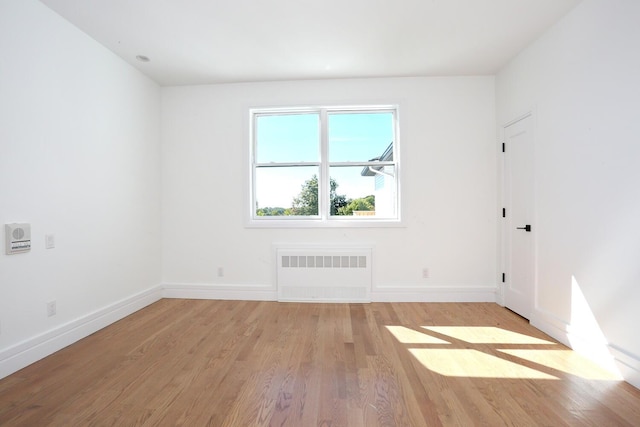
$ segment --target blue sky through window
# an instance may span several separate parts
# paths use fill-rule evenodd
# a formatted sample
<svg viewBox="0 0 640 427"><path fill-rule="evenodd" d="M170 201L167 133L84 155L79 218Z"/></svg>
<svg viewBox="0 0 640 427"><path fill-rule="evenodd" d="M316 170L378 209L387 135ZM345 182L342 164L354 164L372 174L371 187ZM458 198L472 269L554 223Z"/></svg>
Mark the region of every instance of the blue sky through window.
<svg viewBox="0 0 640 427"><path fill-rule="evenodd" d="M320 114L315 112L311 113L268 115L256 116L256 162L261 163L273 163L320 162ZM381 155L394 140L394 114L387 111L380 112L337 112L328 114L328 156L330 162L366 162ZM302 186L320 168L307 166L297 167L257 168L256 173L256 197L257 207L291 207L291 202L299 193ZM362 167L332 167L330 174L338 184L337 193L353 199L367 196L374 193L374 178L370 176L361 176Z"/></svg>
<svg viewBox="0 0 640 427"><path fill-rule="evenodd" d="M317 162L320 158L320 133L319 114L314 113L310 114L291 114L258 116L256 125L257 137L257 163L280 162Z"/></svg>
<svg viewBox="0 0 640 427"><path fill-rule="evenodd" d="M329 162L362 161L368 161L381 155L393 140L393 114L388 112L378 113L335 113L329 114L328 136L329 140Z"/></svg>

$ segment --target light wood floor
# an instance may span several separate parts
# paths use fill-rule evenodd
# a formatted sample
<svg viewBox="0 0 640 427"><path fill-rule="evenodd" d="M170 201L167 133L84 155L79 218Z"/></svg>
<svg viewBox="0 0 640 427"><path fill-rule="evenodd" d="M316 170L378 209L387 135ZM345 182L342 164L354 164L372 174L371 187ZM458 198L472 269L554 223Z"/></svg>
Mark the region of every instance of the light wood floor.
<svg viewBox="0 0 640 427"><path fill-rule="evenodd" d="M116 425L175 426L400 426L545 425L640 426L640 390L617 380L532 327L517 315L494 304L383 303L363 304L316 304L164 299L0 381L0 426L107 426Z"/></svg>

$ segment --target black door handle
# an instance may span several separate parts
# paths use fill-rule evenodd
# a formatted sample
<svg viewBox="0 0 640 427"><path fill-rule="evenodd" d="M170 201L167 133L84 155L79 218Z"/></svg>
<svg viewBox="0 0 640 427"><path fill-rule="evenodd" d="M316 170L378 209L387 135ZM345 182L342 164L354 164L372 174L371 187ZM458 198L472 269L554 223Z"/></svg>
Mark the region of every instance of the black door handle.
<svg viewBox="0 0 640 427"><path fill-rule="evenodd" d="M517 229L524 230L527 232L531 232L531 225L527 224L527 225L524 226L526 227L517 227Z"/></svg>

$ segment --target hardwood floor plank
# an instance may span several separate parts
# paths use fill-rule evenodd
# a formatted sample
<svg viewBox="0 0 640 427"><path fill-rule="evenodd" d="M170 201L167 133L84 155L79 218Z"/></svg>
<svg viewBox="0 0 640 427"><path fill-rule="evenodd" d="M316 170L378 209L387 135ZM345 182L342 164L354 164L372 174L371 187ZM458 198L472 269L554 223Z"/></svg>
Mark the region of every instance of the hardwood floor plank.
<svg viewBox="0 0 640 427"><path fill-rule="evenodd" d="M640 391L625 383L607 377L607 373L534 328L518 316L494 304L412 303L335 304L308 304L242 301L162 300L0 381L0 426L173 425L196 426L384 426L551 425L640 426Z"/></svg>

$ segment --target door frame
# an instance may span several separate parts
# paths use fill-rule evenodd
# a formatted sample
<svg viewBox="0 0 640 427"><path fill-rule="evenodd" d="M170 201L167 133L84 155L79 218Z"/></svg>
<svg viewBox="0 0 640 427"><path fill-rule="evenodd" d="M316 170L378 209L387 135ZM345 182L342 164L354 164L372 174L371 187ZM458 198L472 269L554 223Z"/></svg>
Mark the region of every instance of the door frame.
<svg viewBox="0 0 640 427"><path fill-rule="evenodd" d="M498 208L500 224L497 228L498 254L498 284L496 296L496 302L506 308L506 288L509 282L511 273L508 260L510 254L511 246L509 239L509 230L513 226L509 212L511 205L510 195L508 191L509 185L507 173L508 169L506 153L502 151L502 147L506 140L506 129L510 126L525 119L530 118L533 138L533 151L535 155L536 127L536 116L533 108L506 122L501 125L498 146L498 168L499 204ZM533 299L531 303L531 313L529 321L533 320L537 309L538 275L537 211L535 194L537 189L534 162L533 192L531 200L533 216L531 220L534 227L532 231L533 247ZM502 217L503 207L507 210L506 217ZM506 279L503 283L503 274L506 274ZM509 149L507 146L505 151Z"/></svg>

